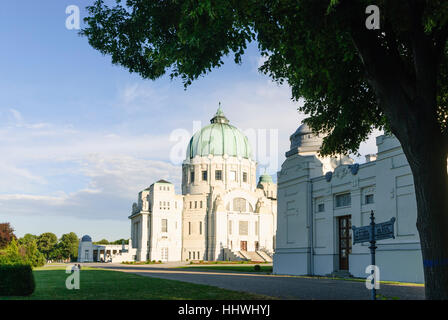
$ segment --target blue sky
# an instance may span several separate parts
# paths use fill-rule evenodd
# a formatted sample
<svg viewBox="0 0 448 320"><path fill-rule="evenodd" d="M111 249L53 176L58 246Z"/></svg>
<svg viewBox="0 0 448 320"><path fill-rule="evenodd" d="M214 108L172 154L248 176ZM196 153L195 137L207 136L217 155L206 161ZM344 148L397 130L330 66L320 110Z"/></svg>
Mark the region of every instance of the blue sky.
<svg viewBox="0 0 448 320"><path fill-rule="evenodd" d="M26 233L39 234L48 230L58 235L72 231L81 236L88 233L96 240L103 238L111 240L130 237L130 227L127 217L139 191L160 178L171 180L180 189L180 165L172 157L173 152L186 146L179 133L187 140L199 123L205 125L216 111L219 101L230 122L249 134L256 149L260 139L274 131L275 147L268 150L269 154L276 153L270 161L256 152L258 162L274 175L279 168L289 145L289 136L299 125L304 116L296 111L298 104L290 100L290 89L286 86L278 86L257 71L262 60L255 45L250 45L241 65L235 65L230 56L223 67L198 80L185 91L181 82L164 77L155 81L143 80L119 66L112 65L109 57L103 56L89 46L86 39L79 36L76 30L68 30L65 26L67 5L78 5L81 9L81 18L85 16L84 7L93 1L20 0L2 3L0 14L0 35L3 45L0 55L0 169L0 221L10 221L19 237ZM359 149L362 154L377 152L372 138Z"/></svg>

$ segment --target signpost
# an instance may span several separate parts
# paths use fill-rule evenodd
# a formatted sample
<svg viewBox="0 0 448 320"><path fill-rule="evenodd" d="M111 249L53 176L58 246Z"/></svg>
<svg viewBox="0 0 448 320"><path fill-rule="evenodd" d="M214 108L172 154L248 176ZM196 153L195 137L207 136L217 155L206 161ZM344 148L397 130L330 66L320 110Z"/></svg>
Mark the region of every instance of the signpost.
<svg viewBox="0 0 448 320"><path fill-rule="evenodd" d="M370 221L371 219L370 225L357 228L358 227L352 226L353 232L353 244L367 242L371 242L369 247L371 254L371 265L375 266L375 259L376 241L385 239L394 238L394 229L395 217L391 218L390 221L385 222L376 224L373 210L371 212ZM374 286L372 288L372 300L376 300L376 290ZM370 272L372 272L372 284L374 284L374 269Z"/></svg>

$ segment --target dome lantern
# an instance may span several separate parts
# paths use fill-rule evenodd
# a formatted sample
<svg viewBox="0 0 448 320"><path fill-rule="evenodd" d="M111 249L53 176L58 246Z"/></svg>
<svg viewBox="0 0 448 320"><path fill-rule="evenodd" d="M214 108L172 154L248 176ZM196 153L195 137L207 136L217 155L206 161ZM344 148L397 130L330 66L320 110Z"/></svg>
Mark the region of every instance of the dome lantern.
<svg viewBox="0 0 448 320"><path fill-rule="evenodd" d="M219 103L219 106L217 111L213 118L209 121L213 124L214 123L223 123L228 124L229 122L229 121L225 116L223 112L221 107L221 103Z"/></svg>

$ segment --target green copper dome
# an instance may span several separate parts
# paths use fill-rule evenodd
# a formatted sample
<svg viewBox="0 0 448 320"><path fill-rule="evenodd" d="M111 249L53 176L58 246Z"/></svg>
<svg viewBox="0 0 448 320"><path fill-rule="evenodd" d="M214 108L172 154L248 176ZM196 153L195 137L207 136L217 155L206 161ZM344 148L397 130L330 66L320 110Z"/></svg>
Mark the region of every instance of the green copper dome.
<svg viewBox="0 0 448 320"><path fill-rule="evenodd" d="M272 177L271 175L264 173L266 174L261 175L259 179L259 183L264 182L271 183L273 182Z"/></svg>
<svg viewBox="0 0 448 320"><path fill-rule="evenodd" d="M250 159L252 158L252 151L247 137L237 128L229 124L229 120L225 116L222 111L221 107L219 107L215 115L211 120L211 124L201 129L201 130L194 134L189 143L187 150L187 159L196 157L195 156L222 155L226 154L229 156L240 157Z"/></svg>

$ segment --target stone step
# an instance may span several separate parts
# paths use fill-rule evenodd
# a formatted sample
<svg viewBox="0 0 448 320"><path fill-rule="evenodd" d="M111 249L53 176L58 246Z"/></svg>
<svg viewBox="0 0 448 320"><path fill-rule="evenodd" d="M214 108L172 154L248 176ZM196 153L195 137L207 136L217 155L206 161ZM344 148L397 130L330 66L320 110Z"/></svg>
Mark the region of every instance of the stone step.
<svg viewBox="0 0 448 320"><path fill-rule="evenodd" d="M249 260L256 262L265 262L265 261L262 256L260 256L257 252L253 251L240 251L242 254L244 256Z"/></svg>
<svg viewBox="0 0 448 320"><path fill-rule="evenodd" d="M267 262L271 262L273 261L271 256L269 256L266 252L262 251L257 251L258 254Z"/></svg>
<svg viewBox="0 0 448 320"><path fill-rule="evenodd" d="M353 278L353 275L347 270L337 270L328 275L327 276L339 278Z"/></svg>

